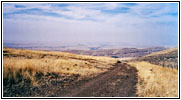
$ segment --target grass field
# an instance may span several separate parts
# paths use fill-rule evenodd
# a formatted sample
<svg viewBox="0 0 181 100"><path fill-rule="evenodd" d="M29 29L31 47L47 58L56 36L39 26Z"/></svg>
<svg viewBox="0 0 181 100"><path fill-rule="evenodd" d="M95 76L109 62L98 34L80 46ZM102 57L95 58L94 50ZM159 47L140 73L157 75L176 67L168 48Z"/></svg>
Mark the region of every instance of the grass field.
<svg viewBox="0 0 181 100"><path fill-rule="evenodd" d="M95 57L89 56L77 55L69 53L56 52L52 51L41 51L25 50L17 49L3 48L3 78L6 79L16 82L18 81L21 76L21 78L30 79L32 83L32 84L36 84L36 77L38 73L41 73L45 75L48 73L52 73L68 75L74 75L74 74L78 75L82 77L91 77L96 75L102 72L104 72L109 68L113 66L111 65L117 61L117 60L113 58L103 57Z"/></svg>
<svg viewBox="0 0 181 100"><path fill-rule="evenodd" d="M128 60L124 63L127 63L136 68L138 71L137 95L140 97L178 97L178 70L175 68L163 67L159 65L152 64L148 62L139 60L130 60L130 58L117 59L115 58L95 56L90 56L80 55L62 52L48 51L42 51L19 49L12 49L3 47L3 96L40 96L45 94L33 94L33 89L37 89L34 87L38 87L40 90L35 91L44 91L42 87L44 86L48 89L54 88L57 84L61 84L61 87L58 87L59 90L63 89L67 86L69 86L79 81L84 78L88 79L100 74L106 71L110 68L116 63L120 60ZM148 56L146 56L148 61L152 61L153 63L156 61L161 61L167 57L166 61L171 58L170 62L174 63L178 58L175 52L178 49L170 49L165 51L157 53L152 54ZM171 52L174 51L174 56ZM167 53L166 57L164 53ZM52 93L47 93L50 95Z"/></svg>
<svg viewBox="0 0 181 100"><path fill-rule="evenodd" d="M148 63L149 62L129 62L130 65L136 67L138 71L138 75L137 92L138 96L143 97L178 97L178 71L177 69L167 68L169 67L164 67Z"/></svg>

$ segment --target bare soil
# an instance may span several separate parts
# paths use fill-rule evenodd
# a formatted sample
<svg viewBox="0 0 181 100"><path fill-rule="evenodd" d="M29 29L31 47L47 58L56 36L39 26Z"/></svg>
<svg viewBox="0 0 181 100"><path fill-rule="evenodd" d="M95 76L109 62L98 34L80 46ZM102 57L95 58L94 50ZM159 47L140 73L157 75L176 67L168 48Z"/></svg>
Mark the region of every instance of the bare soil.
<svg viewBox="0 0 181 100"><path fill-rule="evenodd" d="M125 63L116 63L113 68L111 68L108 72L104 73L101 74L96 77L86 81L81 81L76 84L75 85L68 88L61 93L56 93L55 96L70 97L135 97L136 95L136 90L137 76L137 72L136 68L130 66Z"/></svg>

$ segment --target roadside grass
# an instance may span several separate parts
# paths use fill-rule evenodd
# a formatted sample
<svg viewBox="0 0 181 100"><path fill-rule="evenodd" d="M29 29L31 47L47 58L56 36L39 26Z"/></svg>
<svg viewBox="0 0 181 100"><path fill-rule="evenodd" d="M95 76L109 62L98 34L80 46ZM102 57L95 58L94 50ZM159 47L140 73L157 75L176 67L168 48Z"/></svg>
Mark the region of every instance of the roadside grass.
<svg viewBox="0 0 181 100"><path fill-rule="evenodd" d="M138 72L138 78L137 89L137 93L139 97L178 97L178 71L177 69L167 68L169 67L164 67L157 65L151 64L147 62L143 62L143 61L141 62L129 62L128 64L137 68Z"/></svg>

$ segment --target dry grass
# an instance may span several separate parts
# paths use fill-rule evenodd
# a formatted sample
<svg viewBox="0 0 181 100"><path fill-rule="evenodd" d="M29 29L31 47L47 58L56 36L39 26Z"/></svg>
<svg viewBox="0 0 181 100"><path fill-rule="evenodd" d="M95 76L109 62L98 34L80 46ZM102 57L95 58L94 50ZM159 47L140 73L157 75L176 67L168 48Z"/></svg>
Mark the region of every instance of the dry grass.
<svg viewBox="0 0 181 100"><path fill-rule="evenodd" d="M51 51L40 51L26 50L3 48L3 74L3 78L6 79L12 79L16 81L18 80L17 76L19 76L30 79L33 84L36 83L35 80L35 75L40 72L45 74L48 73L54 73L70 75L74 74L78 74L83 77L91 77L103 72L107 71L108 68L112 67L112 64L116 62L117 60L113 58L103 57L96 57L79 55L68 53L57 52Z"/></svg>
<svg viewBox="0 0 181 100"><path fill-rule="evenodd" d="M174 51L178 51L178 48L169 48L171 49L162 50L164 51L155 52L151 54L145 56L145 57L158 55L163 54L169 53Z"/></svg>
<svg viewBox="0 0 181 100"><path fill-rule="evenodd" d="M179 70L166 67L163 67L156 65L151 64L146 62L130 62L129 64L137 68L138 72L138 76L137 91L138 96L143 97L178 97L178 71Z"/></svg>

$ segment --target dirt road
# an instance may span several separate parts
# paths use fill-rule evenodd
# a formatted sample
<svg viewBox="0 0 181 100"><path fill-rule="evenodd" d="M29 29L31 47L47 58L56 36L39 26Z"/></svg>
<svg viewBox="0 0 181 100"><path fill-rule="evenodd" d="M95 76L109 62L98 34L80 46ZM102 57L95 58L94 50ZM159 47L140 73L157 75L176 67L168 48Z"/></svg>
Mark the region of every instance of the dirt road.
<svg viewBox="0 0 181 100"><path fill-rule="evenodd" d="M29 84L25 81L26 82L22 87L21 85L23 84L18 84L11 86L3 86L4 91L3 94L6 97L20 97L48 97L135 97L136 95L137 72L136 68L130 66L125 63L116 63L113 67L106 72L99 75L95 77L90 79L85 79L78 81L73 82L75 81L73 80L77 80L78 76L69 76L71 77L63 76L59 76L57 74L56 78L54 75L45 76L47 75L41 77L48 78L48 79L43 80L39 80L43 82L40 83L48 83L44 85L40 85L39 87L34 87ZM64 78L64 81L58 79L62 79L62 77ZM72 83L66 86L65 86L67 83Z"/></svg>
<svg viewBox="0 0 181 100"><path fill-rule="evenodd" d="M116 63L113 68L112 68L107 72L101 74L89 80L83 80L68 88L63 91L55 92L57 93L53 95L55 96L62 97L135 97L136 95L136 91L137 75L136 71L137 72L136 68L130 66L125 63Z"/></svg>

